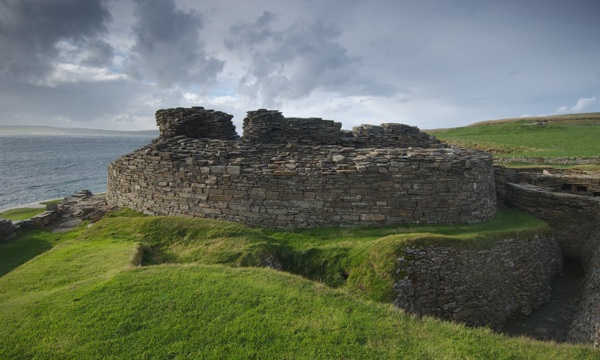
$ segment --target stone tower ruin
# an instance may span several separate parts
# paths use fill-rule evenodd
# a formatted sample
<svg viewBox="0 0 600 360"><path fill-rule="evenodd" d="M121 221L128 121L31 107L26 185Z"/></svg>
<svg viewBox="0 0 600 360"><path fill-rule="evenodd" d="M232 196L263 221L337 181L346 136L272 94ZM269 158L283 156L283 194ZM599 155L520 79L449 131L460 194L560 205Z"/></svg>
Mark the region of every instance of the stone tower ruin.
<svg viewBox="0 0 600 360"><path fill-rule="evenodd" d="M497 207L491 154L448 146L416 128L401 124L361 125L350 131L342 130L340 123L319 118L285 118L280 112L262 109L248 112L243 124L244 137L239 137L229 115L222 112L194 107L160 110L155 113L161 136L148 145L111 163L109 167L107 198L110 204L126 207L151 215L184 215L233 221L264 228L306 228L327 226L382 225L419 223L476 223L492 218Z"/></svg>

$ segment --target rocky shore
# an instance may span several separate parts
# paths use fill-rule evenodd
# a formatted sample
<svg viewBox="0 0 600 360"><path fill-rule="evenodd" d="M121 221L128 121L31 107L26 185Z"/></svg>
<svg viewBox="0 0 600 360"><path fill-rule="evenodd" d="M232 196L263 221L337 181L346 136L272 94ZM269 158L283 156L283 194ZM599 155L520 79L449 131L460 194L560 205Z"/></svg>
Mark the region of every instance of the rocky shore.
<svg viewBox="0 0 600 360"><path fill-rule="evenodd" d="M70 230L85 221L95 222L103 218L106 213L114 208L107 206L105 194L94 195L90 190L82 190L74 194L66 197L60 203L56 204L47 205L44 213L22 221L14 221L6 219L0 219L0 242L8 241L15 237L18 232L22 230L45 227L49 228L54 232L60 232Z"/></svg>

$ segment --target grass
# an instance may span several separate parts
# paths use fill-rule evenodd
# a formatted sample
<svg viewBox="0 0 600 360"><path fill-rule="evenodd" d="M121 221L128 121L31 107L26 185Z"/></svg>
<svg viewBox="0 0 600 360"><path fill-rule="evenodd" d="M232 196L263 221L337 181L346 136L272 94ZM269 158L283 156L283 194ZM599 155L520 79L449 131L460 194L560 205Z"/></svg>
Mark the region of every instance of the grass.
<svg viewBox="0 0 600 360"><path fill-rule="evenodd" d="M45 206L34 208L18 208L5 211L0 213L0 218L7 219L15 221L26 220L31 218L37 215L42 214L47 210ZM39 204L44 205L58 204L64 200L62 199L56 199L54 200L46 201Z"/></svg>
<svg viewBox="0 0 600 360"><path fill-rule="evenodd" d="M394 358L427 359L598 359L598 352L586 346L543 343L521 338L508 338L482 328L473 329L428 318L415 318L383 301L369 300L376 295L359 296L346 284L359 272L373 279L385 273L385 264L394 253L408 244L423 246L432 243L470 248L487 248L502 236L518 236L531 232L546 231L545 225L522 213L502 209L494 221L479 225L438 227L434 226L340 229L321 229L304 232L263 231L225 222L184 218L144 217L129 211L121 211L87 228L86 224L67 233L55 234L38 230L26 233L9 243L0 245L0 264L4 266L0 282L0 358L5 359L164 359L202 358L227 359L277 359L330 358L377 359ZM269 255L278 256L289 270L305 268L311 276L327 276L327 265L341 264L350 277L335 287L294 274L256 267L262 258Z"/></svg>
<svg viewBox="0 0 600 360"><path fill-rule="evenodd" d="M19 234L18 240L10 241L4 244L0 245L0 276L7 274L19 266L27 262L37 256L51 249L58 244L65 241L79 237L83 232L85 223L76 229L64 234L56 234L46 230L30 230Z"/></svg>
<svg viewBox="0 0 600 360"><path fill-rule="evenodd" d="M507 156L544 157L591 157L600 155L600 143L596 140L600 135L600 113L582 114L577 116L519 119L480 123L465 127L441 130L431 132L439 139L463 147L472 148L490 152L499 157Z"/></svg>
<svg viewBox="0 0 600 360"><path fill-rule="evenodd" d="M395 273L396 259L403 254L403 248L410 246L424 247L434 245L475 250L482 250L491 248L497 240L512 237L526 236L532 233L546 232L550 230L545 223L525 213L507 209L500 209L493 220L482 224L472 225L432 226L426 225L362 228L331 228L290 232L286 231L272 231L267 234L283 243L288 251L282 254L285 270L326 284L332 287L342 287L373 300L387 302L392 301L393 295L392 287L397 277L404 275Z"/></svg>
<svg viewBox="0 0 600 360"><path fill-rule="evenodd" d="M48 201L40 202L40 204L45 205L55 205L60 203L64 201L63 197L58 199L50 200Z"/></svg>
<svg viewBox="0 0 600 360"><path fill-rule="evenodd" d="M0 213L0 218L7 219L15 221L26 220L31 218L37 215L45 213L45 207L40 208L21 208L8 210Z"/></svg>

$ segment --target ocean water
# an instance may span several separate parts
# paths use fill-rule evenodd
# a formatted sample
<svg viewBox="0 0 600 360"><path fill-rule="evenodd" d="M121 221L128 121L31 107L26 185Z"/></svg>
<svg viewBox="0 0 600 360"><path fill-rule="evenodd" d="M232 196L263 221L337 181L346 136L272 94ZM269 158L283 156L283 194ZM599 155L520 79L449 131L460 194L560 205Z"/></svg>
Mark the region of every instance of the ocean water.
<svg viewBox="0 0 600 360"><path fill-rule="evenodd" d="M59 135L0 135L0 210L17 205L67 196L83 189L90 190L94 193L105 192L107 183L107 168L110 162L152 141L152 136L133 136Z"/></svg>

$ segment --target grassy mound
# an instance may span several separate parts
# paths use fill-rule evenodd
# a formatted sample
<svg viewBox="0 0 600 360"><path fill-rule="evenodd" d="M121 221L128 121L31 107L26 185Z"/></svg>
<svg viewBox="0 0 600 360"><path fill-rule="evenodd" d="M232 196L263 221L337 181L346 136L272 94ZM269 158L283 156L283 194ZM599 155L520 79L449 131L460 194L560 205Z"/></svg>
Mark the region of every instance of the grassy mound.
<svg viewBox="0 0 600 360"><path fill-rule="evenodd" d="M332 287L343 287L357 294L361 294L373 300L388 302L392 301L393 293L392 288L397 276L402 275L396 273L396 259L403 255L403 249L409 246L425 247L430 245L449 246L457 248L480 250L491 248L497 240L529 234L550 231L545 223L523 212L505 209L500 209L494 219L483 224L471 225L434 226L420 225L388 227L356 228L332 228L297 231L272 231L267 233L272 237L279 240L289 251L282 254L284 270L324 283Z"/></svg>
<svg viewBox="0 0 600 360"><path fill-rule="evenodd" d="M487 151L497 156L560 157L581 157L598 156L600 152L600 143L596 140L600 135L600 113L574 115L502 120L479 123L464 127L440 130L430 132L436 137L449 143L464 147Z"/></svg>
<svg viewBox="0 0 600 360"><path fill-rule="evenodd" d="M82 240L115 239L140 243L143 252L142 265L153 265L165 263L185 263L226 264L234 266L264 266L264 260L279 253L279 245L272 239L257 230L250 229L240 224L204 219L197 219L186 217L147 217L128 214L125 218L118 213L97 223L82 236Z"/></svg>
<svg viewBox="0 0 600 360"><path fill-rule="evenodd" d="M407 244L419 246L434 242L464 247L488 247L501 235L545 231L544 225L523 214L506 210L500 212L495 222L472 226L324 229L305 232L265 232L230 223L188 218L144 217L126 211L106 218L84 231L85 225L68 233L56 234L40 231L28 232L9 244L0 245L0 264L5 264L28 248L28 254L5 268L0 281L0 359L48 359L243 358L278 359L295 358L413 358L417 359L496 358L595 358L598 352L585 346L563 345L507 338L484 329L472 329L427 318L417 319L388 304L356 296L348 284L359 276L376 278L386 274L386 259ZM347 277L337 288L286 272L248 266L261 265L265 257L279 257L283 266L300 273L303 268L311 277L328 276L330 267L346 271Z"/></svg>

